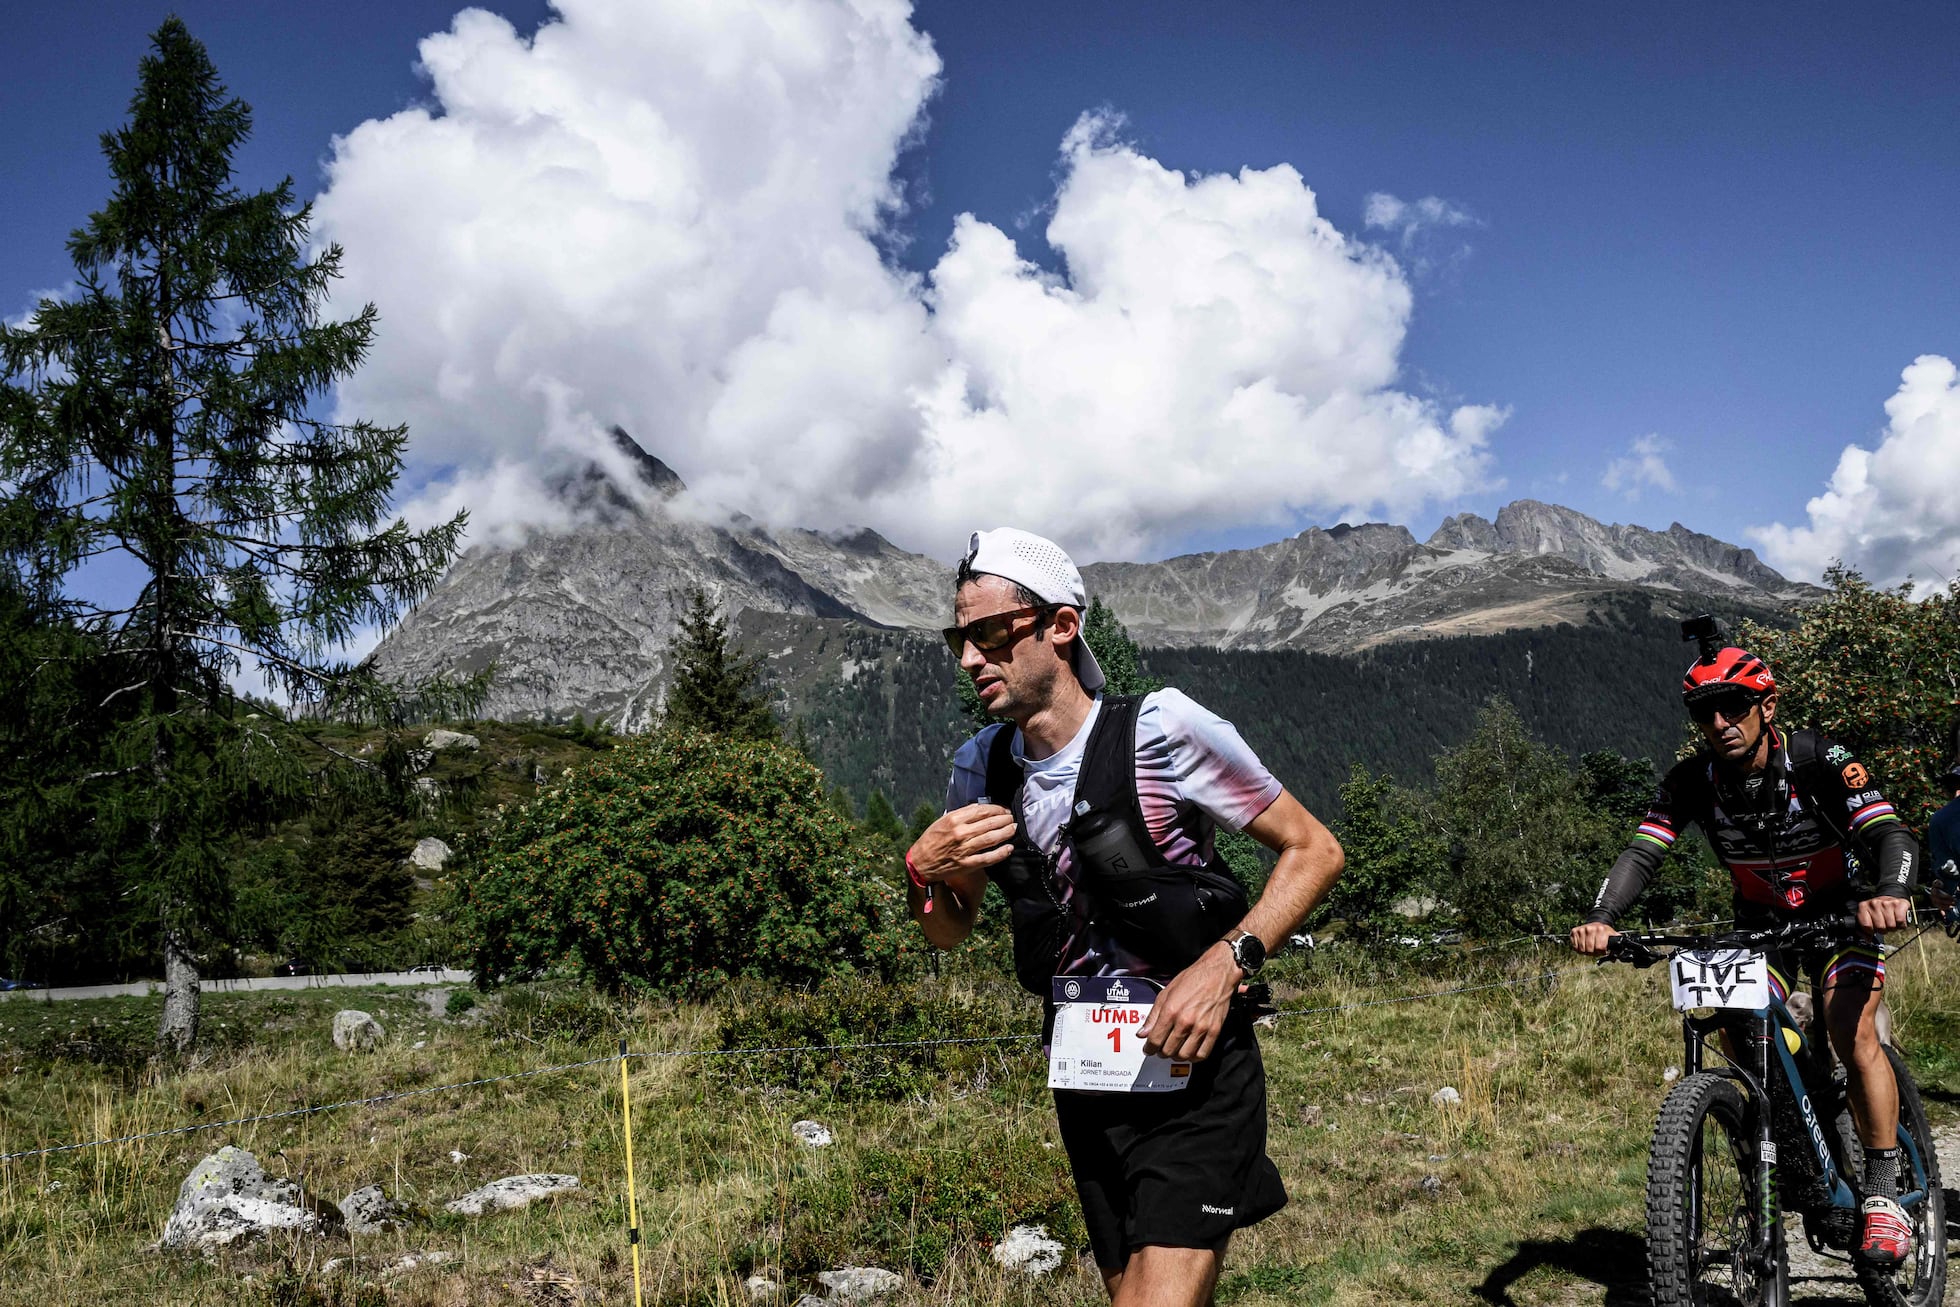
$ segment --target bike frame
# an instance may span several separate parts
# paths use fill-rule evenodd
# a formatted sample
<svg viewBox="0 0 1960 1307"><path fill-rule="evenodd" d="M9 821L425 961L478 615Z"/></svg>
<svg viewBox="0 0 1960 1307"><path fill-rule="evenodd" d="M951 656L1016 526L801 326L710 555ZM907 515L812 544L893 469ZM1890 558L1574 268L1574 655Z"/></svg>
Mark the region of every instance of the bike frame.
<svg viewBox="0 0 1960 1307"><path fill-rule="evenodd" d="M1755 1254L1766 1269L1774 1257L1780 1210L1777 1186L1779 1160L1767 1090L1778 1072L1790 1091L1832 1206L1856 1212L1860 1197L1846 1180L1835 1132L1825 1132L1797 1060L1784 1031L1796 1035L1800 1049L1808 1039L1782 1000L1772 997L1770 1006L1744 1013L1731 1010L1704 1017L1684 1015L1684 1061L1688 1075L1706 1070L1741 1082L1748 1090L1757 1137L1758 1165L1754 1171L1757 1192L1753 1195L1759 1217ZM1903 1208L1926 1200L1927 1186L1924 1163L1902 1119L1897 1134L1912 1177L1913 1189L1898 1198ZM1726 1030L1739 1039L1738 1058L1723 1057L1727 1065L1704 1068L1706 1038Z"/></svg>

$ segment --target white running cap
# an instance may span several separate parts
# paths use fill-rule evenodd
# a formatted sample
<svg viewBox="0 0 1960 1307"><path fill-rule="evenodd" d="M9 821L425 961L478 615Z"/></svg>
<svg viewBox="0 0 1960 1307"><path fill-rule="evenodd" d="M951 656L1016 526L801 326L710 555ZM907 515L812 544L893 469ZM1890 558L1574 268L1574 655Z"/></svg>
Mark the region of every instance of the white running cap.
<svg viewBox="0 0 1960 1307"><path fill-rule="evenodd" d="M973 533L962 565L967 571L996 576L1021 584L1046 603L1068 605L1086 617L1088 601L1081 574L1067 553L1052 541L1023 530L1005 527ZM1073 667L1084 690L1092 694L1103 689L1107 680L1086 641L1079 635L1074 642Z"/></svg>

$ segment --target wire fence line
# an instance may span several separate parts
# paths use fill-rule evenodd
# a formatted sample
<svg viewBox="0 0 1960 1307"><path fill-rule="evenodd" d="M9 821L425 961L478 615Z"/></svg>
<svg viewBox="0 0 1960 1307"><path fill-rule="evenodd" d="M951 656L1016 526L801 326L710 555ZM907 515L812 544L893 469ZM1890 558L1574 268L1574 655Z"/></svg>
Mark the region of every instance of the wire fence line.
<svg viewBox="0 0 1960 1307"><path fill-rule="evenodd" d="M301 1117L352 1107L375 1106L404 1099L619 1063L623 1055L611 1055L491 1076L261 1114L52 1146L0 1153L0 1163ZM644 1061L796 1053L836 1053L991 1044L1035 1044L1040 1035L1031 1033L892 1041L870 1041L835 1044L676 1049L625 1053L623 1059ZM1467 993L1556 982L1558 975L1590 968L1571 968L1499 981L1331 1006L1276 1009L1272 1018L1331 1014L1365 1008L1443 998Z"/></svg>
<svg viewBox="0 0 1960 1307"><path fill-rule="evenodd" d="M250 1116L54 1146L0 1153L0 1163L306 1116L352 1107L360 1107L634 1060L658 1060L794 1053L832 1053L989 1044L1033 1044L1040 1038L1034 1033L921 1040L873 1041L821 1045L794 1045L664 1050L616 1054L504 1074ZM1595 969L1597 962L1496 981L1335 1005L1275 1009L1269 1019L1331 1015L1349 1011L1438 999L1465 994L1532 985L1554 987L1564 975ZM1938 918L1889 951L1892 957L1904 952L1940 924ZM1530 939L1563 939L1558 936L1524 936L1487 947L1500 947Z"/></svg>

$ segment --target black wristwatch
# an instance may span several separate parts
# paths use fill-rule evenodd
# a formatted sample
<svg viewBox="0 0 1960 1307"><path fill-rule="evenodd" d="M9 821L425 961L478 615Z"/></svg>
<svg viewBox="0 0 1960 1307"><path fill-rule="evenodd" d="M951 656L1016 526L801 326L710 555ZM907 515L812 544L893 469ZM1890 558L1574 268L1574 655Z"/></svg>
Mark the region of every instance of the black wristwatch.
<svg viewBox="0 0 1960 1307"><path fill-rule="evenodd" d="M1262 939L1251 932L1240 930L1227 939L1235 962L1247 978L1261 971L1267 959L1267 951Z"/></svg>

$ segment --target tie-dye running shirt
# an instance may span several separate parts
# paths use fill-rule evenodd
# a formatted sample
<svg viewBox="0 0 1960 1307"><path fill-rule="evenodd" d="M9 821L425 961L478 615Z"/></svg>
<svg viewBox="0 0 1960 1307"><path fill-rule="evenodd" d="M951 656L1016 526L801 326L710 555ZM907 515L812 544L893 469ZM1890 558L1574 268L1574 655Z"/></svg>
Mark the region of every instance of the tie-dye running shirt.
<svg viewBox="0 0 1960 1307"><path fill-rule="evenodd" d="M1232 725L1173 688L1147 694L1139 708L1136 730L1137 791L1146 827L1161 854L1173 864L1200 866L1211 858L1213 826L1239 831L1256 819L1283 790ZM1070 850L1058 847L1060 830L1071 809L1084 750L1103 706L1100 695L1072 740L1048 758L1027 760L1017 731L1009 750L1025 774L1021 811L1028 837L1042 852L1058 856L1057 870L1066 891L1064 906L1075 914L1084 900L1076 892ZM1061 974L1140 975L1163 981L1171 977L1119 946L1097 922L1074 916L1062 951ZM986 796L986 763L996 735L1009 724L988 726L961 746L955 757L945 805L948 812L986 798L1003 803L1007 796Z"/></svg>

